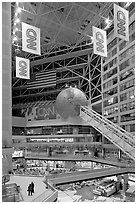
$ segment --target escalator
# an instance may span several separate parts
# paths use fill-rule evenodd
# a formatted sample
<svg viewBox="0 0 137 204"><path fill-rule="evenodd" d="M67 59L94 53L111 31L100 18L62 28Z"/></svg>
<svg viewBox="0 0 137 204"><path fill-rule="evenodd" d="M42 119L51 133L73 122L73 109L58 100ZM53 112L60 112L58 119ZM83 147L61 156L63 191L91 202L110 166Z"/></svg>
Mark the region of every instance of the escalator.
<svg viewBox="0 0 137 204"><path fill-rule="evenodd" d="M84 106L81 106L80 113L80 117L83 119L98 131L105 137L120 149L125 153L131 158L134 160L135 160L135 137L130 133L126 131L120 127L96 112L88 107Z"/></svg>

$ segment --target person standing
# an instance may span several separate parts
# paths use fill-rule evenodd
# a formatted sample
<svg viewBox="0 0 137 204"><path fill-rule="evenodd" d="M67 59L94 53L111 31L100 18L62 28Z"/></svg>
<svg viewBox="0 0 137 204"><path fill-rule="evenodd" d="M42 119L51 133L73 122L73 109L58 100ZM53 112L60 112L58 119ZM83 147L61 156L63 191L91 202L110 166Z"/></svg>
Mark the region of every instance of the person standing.
<svg viewBox="0 0 137 204"><path fill-rule="evenodd" d="M31 188L31 184L29 184L27 189L28 193L28 195L29 197L31 193L32 195L31 190L32 192Z"/></svg>
<svg viewBox="0 0 137 204"><path fill-rule="evenodd" d="M31 196L33 192L34 194L34 183L32 181L30 185L31 185Z"/></svg>

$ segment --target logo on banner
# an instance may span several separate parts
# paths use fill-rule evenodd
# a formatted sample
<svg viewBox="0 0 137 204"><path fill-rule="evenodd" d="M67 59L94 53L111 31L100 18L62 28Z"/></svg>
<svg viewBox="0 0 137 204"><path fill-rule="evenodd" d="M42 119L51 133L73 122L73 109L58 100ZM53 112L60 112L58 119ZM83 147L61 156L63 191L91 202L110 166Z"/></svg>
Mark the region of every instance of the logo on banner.
<svg viewBox="0 0 137 204"><path fill-rule="evenodd" d="M117 14L117 20L118 34L125 36L126 36L126 18L123 12L122 11L118 11Z"/></svg>
<svg viewBox="0 0 137 204"><path fill-rule="evenodd" d="M29 67L30 65L29 59L27 59L19 57L16 56L16 77L26 79L30 79Z"/></svg>
<svg viewBox="0 0 137 204"><path fill-rule="evenodd" d="M22 22L22 49L25 51L35 54L41 55L40 44L40 29L36 27L32 26Z"/></svg>
<svg viewBox="0 0 137 204"><path fill-rule="evenodd" d="M129 41L129 11L128 11L125 9L115 4L114 5L114 29L116 36L124 40Z"/></svg>
<svg viewBox="0 0 137 204"><path fill-rule="evenodd" d="M106 31L101 30L101 29L94 27L93 28L93 46L94 54L97 54L102 56L107 57L107 48L106 35Z"/></svg>
<svg viewBox="0 0 137 204"><path fill-rule="evenodd" d="M56 119L56 109L54 104L50 105L46 105L42 107L36 109L36 118L37 120L52 119Z"/></svg>

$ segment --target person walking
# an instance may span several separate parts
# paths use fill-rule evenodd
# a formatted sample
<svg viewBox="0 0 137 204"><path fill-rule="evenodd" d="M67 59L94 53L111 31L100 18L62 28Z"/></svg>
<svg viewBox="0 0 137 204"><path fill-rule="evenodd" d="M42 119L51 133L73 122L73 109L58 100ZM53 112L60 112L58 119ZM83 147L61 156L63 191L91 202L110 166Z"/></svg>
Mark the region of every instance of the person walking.
<svg viewBox="0 0 137 204"><path fill-rule="evenodd" d="M32 181L30 185L31 185L31 194L34 193L34 183Z"/></svg>
<svg viewBox="0 0 137 204"><path fill-rule="evenodd" d="M31 188L31 184L29 184L27 189L28 193L28 195L29 197L31 193L32 195L31 190L32 192Z"/></svg>

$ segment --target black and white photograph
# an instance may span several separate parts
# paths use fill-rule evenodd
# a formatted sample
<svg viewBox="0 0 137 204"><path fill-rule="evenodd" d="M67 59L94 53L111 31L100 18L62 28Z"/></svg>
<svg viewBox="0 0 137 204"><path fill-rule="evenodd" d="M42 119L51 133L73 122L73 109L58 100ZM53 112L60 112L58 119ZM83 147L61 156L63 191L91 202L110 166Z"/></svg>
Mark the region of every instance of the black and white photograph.
<svg viewBox="0 0 137 204"><path fill-rule="evenodd" d="M1 202L70 202L100 202L118 202L130 202L135 203L135 2L126 2L121 0L120 2L110 1L102 1L98 2L92 1L37 1L1 2L2 21L1 25L2 65L1 79L2 85L2 120L2 165L2 197Z"/></svg>

